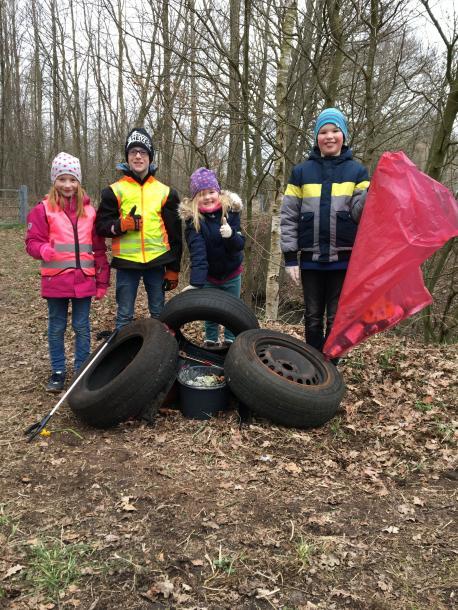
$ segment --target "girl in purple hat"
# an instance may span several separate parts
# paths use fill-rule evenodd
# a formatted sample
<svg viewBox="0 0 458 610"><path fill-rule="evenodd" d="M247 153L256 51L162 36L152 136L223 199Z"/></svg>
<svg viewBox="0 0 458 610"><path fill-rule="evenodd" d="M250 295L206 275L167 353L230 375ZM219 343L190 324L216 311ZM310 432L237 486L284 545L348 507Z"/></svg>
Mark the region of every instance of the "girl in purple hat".
<svg viewBox="0 0 458 610"><path fill-rule="evenodd" d="M72 325L75 335L74 371L78 370L90 352L90 326L89 315L92 296L99 300L105 296L109 283L109 270L104 239L95 233L95 210L81 186L82 175L79 159L61 151L53 160L51 170L51 188L43 200L30 211L27 220L26 249L28 254L41 261L41 293L48 303L48 341L52 372L46 388L50 393L63 391L66 374L66 364L64 342L69 303L72 311Z"/></svg>
<svg viewBox="0 0 458 610"><path fill-rule="evenodd" d="M239 196L228 191L222 191L214 172L206 168L199 168L190 177L190 199L184 199L179 208L180 217L185 221L185 236L190 253L191 263L190 283L184 290L207 287L220 289L240 298L243 254L245 239L240 230L240 216L243 206ZM205 321L205 343L207 347L216 347L219 343L218 324ZM224 345L234 342L234 336L231 330L224 328Z"/></svg>

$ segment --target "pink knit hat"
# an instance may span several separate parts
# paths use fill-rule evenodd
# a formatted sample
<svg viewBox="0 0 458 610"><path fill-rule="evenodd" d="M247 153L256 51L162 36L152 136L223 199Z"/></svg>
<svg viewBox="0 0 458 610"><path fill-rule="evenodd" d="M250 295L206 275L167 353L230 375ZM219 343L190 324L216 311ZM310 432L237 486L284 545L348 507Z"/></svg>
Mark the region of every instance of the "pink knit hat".
<svg viewBox="0 0 458 610"><path fill-rule="evenodd" d="M82 176L80 162L78 158L74 157L67 153L61 152L53 160L51 168L51 182L53 185L55 181L60 175L67 174L74 176L81 184L82 180Z"/></svg>

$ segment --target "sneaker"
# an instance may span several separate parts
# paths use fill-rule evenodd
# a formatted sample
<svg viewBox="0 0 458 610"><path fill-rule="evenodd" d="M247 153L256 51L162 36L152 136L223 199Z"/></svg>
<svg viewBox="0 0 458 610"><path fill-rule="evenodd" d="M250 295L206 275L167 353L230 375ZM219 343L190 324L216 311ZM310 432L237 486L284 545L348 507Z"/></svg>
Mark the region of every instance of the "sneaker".
<svg viewBox="0 0 458 610"><path fill-rule="evenodd" d="M96 334L96 340L99 341L106 339L111 335L113 331L109 330L103 330L105 331L101 331Z"/></svg>
<svg viewBox="0 0 458 610"><path fill-rule="evenodd" d="M59 371L55 371L51 376L46 387L47 392L57 393L61 392L64 388L65 376L65 372Z"/></svg>
<svg viewBox="0 0 458 610"><path fill-rule="evenodd" d="M225 339L223 343L223 346L229 348L233 344L233 340L231 339Z"/></svg>
<svg viewBox="0 0 458 610"><path fill-rule="evenodd" d="M220 345L218 341L209 340L205 340L204 343L204 347L207 348L218 348Z"/></svg>

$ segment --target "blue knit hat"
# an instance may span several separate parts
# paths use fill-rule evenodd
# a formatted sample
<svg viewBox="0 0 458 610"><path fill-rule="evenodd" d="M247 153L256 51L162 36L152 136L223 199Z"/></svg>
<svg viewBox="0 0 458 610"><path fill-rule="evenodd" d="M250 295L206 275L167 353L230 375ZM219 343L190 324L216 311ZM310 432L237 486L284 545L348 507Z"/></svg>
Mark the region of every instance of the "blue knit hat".
<svg viewBox="0 0 458 610"><path fill-rule="evenodd" d="M335 108L327 108L318 115L314 129L315 142L317 142L317 138L319 130L326 124L332 124L338 127L342 132L344 136L344 142L347 142L349 138L348 128L346 120L342 112Z"/></svg>

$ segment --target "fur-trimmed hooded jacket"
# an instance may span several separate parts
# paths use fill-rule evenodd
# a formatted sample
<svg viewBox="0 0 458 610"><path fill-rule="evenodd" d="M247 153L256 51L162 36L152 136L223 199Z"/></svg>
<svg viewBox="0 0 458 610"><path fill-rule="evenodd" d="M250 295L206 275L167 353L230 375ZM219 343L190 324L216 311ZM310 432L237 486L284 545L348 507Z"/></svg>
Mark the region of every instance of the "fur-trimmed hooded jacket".
<svg viewBox="0 0 458 610"><path fill-rule="evenodd" d="M221 196L222 202L225 198L229 203L229 208L227 214L227 222L232 230L231 238L222 238L220 232L222 221L222 209L212 213L201 214L200 231L197 231L194 225L191 204L191 200L186 199L179 205L179 217L185 221L185 238L190 252L191 264L190 284L197 287L202 287L207 281L217 283L238 275L237 271L241 269L245 239L240 230L240 216L243 206L241 199L237 194L227 191L222 191Z"/></svg>

